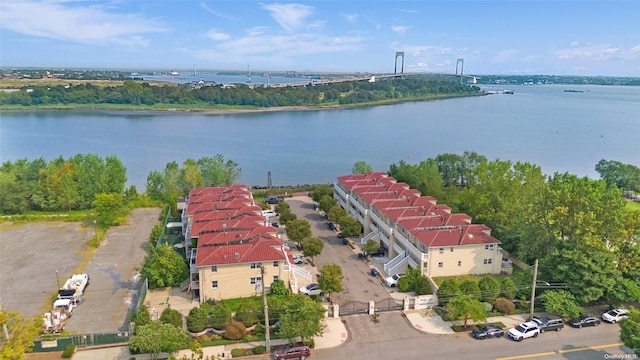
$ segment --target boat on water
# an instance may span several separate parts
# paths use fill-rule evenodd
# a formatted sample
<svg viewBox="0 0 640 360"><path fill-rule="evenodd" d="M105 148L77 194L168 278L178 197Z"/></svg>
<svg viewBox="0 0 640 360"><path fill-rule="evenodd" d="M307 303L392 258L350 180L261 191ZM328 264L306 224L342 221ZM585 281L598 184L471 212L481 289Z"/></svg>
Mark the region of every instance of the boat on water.
<svg viewBox="0 0 640 360"><path fill-rule="evenodd" d="M179 72L175 70L171 71L170 75L173 76L178 76L179 74Z"/></svg>
<svg viewBox="0 0 640 360"><path fill-rule="evenodd" d="M568 89L565 89L564 92L577 93L583 93L586 91L582 90Z"/></svg>
<svg viewBox="0 0 640 360"><path fill-rule="evenodd" d="M514 94L514 90L509 89L505 89L504 91L503 89L503 94Z"/></svg>

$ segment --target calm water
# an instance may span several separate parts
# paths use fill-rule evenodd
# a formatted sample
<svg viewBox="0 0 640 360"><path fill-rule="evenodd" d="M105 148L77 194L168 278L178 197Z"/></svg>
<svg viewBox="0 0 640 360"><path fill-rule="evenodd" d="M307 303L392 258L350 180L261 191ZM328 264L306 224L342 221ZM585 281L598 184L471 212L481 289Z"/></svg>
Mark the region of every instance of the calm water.
<svg viewBox="0 0 640 360"><path fill-rule="evenodd" d="M333 182L338 175L350 174L353 163L363 160L379 171L387 171L390 164L403 160L413 163L448 152L461 154L465 151L475 151L491 159L525 161L540 165L545 173L564 172L597 178L594 168L599 159L615 160L640 166L640 87L627 87L546 85L542 86L512 86L514 95L501 94L479 97L423 102L347 110L304 111L250 114L214 115L171 113L48 112L0 113L0 161L42 157L49 160L61 155L66 158L79 153L93 153L102 156L117 155L127 168L129 183L143 190L147 175L153 170L163 170L168 162L219 154L238 163L242 169L241 182L250 185L266 185L269 170L274 185ZM585 90L580 93L567 93L564 89ZM488 90L503 90L505 86L492 86Z"/></svg>

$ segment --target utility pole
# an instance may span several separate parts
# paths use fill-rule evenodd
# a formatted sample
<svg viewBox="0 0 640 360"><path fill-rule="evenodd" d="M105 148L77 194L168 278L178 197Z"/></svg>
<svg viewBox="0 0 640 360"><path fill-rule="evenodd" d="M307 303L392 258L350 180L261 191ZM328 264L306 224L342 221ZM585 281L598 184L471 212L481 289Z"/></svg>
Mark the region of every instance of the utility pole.
<svg viewBox="0 0 640 360"><path fill-rule="evenodd" d="M265 343L266 353L270 353L271 350L270 345L270 329L269 322L268 305L265 288L265 282L264 277L265 271L265 267L261 265L261 282L263 301L264 308L265 326L265 337L266 345Z"/></svg>
<svg viewBox="0 0 640 360"><path fill-rule="evenodd" d="M532 289L530 315L530 320L533 319L534 313L535 296L537 279L538 263L538 259L535 259L534 266L533 278Z"/></svg>
<svg viewBox="0 0 640 360"><path fill-rule="evenodd" d="M59 274L58 270L56 270L56 274L58 289L60 289L60 285Z"/></svg>

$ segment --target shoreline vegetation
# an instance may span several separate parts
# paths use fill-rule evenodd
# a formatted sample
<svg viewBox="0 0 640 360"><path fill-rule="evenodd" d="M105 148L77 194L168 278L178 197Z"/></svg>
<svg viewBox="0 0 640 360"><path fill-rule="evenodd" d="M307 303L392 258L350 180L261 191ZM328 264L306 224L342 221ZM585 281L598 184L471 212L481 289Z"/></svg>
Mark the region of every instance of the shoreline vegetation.
<svg viewBox="0 0 640 360"><path fill-rule="evenodd" d="M185 89L170 83L121 81L86 80L43 82L39 80L19 81L0 79L0 111L96 111L178 113L193 113L211 115L292 111L313 111L338 110L397 104L408 102L439 100L460 97L488 95L476 87L448 82L420 80L386 80L373 83L357 81L318 86L276 88L248 87L242 84L230 89L221 89L217 87L208 87Z"/></svg>

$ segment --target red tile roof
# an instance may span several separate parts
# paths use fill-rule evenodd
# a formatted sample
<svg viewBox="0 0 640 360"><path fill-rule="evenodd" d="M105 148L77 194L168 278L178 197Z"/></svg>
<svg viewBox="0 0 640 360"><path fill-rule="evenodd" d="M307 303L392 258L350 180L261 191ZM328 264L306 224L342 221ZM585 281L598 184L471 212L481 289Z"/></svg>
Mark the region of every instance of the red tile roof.
<svg viewBox="0 0 640 360"><path fill-rule="evenodd" d="M356 194L359 199L366 202L370 206L377 209L393 222L405 228L417 239L429 247L459 246L463 245L478 244L501 243L490 235L491 229L481 224L471 224L472 218L465 213L452 214L450 208L446 205L436 203L436 199L430 196L421 196L418 190L412 189L405 183L399 182L382 171L369 174L361 174L341 176L337 178L342 187L348 189L352 195Z"/></svg>
<svg viewBox="0 0 640 360"><path fill-rule="evenodd" d="M282 249L281 245L271 241L256 241L246 244L228 245L208 247L198 247L196 258L196 267L206 266L258 262L285 261L285 254Z"/></svg>

